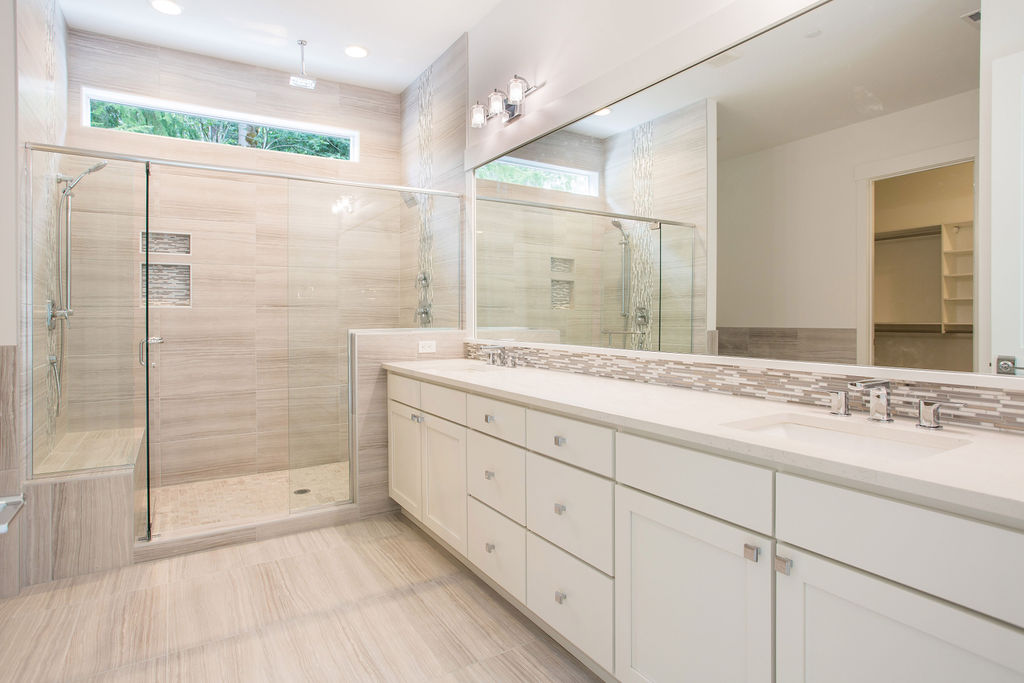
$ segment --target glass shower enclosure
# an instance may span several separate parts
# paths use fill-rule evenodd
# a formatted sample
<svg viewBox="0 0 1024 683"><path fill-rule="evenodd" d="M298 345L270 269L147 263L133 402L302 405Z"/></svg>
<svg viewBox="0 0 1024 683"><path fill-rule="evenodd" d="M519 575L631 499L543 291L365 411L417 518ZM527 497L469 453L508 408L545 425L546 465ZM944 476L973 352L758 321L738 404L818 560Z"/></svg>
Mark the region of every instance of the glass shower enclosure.
<svg viewBox="0 0 1024 683"><path fill-rule="evenodd" d="M29 152L31 173L32 427L33 476L51 476L117 467L135 468L137 538L182 536L219 527L255 523L353 500L350 434L348 333L351 328L458 327L462 200L457 194L380 186L40 147ZM429 273L422 270L423 252L431 256Z"/></svg>
<svg viewBox="0 0 1024 683"><path fill-rule="evenodd" d="M477 306L477 336L485 338L572 344L624 349L692 352L695 325L694 287L695 255L698 250L694 226L675 221L507 198L478 197L476 202Z"/></svg>

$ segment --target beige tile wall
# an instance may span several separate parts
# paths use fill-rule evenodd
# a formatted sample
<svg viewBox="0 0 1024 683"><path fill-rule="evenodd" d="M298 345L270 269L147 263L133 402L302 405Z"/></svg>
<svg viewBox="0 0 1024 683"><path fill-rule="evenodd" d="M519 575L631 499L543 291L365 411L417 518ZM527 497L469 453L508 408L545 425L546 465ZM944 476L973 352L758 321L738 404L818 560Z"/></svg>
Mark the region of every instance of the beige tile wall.
<svg viewBox="0 0 1024 683"><path fill-rule="evenodd" d="M467 134L468 62L468 35L464 34L401 94L401 181L402 185L465 193L464 154ZM451 328L460 326L463 252L462 247L462 203L453 199L434 198L432 202L433 229L432 256L432 328ZM415 282L420 269L418 248L420 240L421 218L419 206L410 206L401 206L401 302L400 325L412 327L421 325L415 316L419 295ZM419 195L417 201L429 201L425 196Z"/></svg>

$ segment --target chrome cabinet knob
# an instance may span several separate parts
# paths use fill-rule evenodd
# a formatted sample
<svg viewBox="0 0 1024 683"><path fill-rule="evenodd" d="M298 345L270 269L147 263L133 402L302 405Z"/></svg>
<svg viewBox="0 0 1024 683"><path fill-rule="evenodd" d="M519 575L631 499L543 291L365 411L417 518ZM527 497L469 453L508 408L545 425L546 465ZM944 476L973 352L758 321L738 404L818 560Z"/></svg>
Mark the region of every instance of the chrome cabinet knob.
<svg viewBox="0 0 1024 683"><path fill-rule="evenodd" d="M749 544L744 544L744 558L754 563L758 562L760 552L760 548L756 546Z"/></svg>
<svg viewBox="0 0 1024 683"><path fill-rule="evenodd" d="M561 436L554 436L554 445L560 447L565 446L567 441L565 437Z"/></svg>
<svg viewBox="0 0 1024 683"><path fill-rule="evenodd" d="M489 414L485 414L484 419L485 423L492 424L496 422L496 417L493 415Z"/></svg>
<svg viewBox="0 0 1024 683"><path fill-rule="evenodd" d="M420 423L422 423L424 420L423 416L414 413L410 415L410 419L415 422Z"/></svg>
<svg viewBox="0 0 1024 683"><path fill-rule="evenodd" d="M494 553L495 549L495 544L491 543L487 542L489 543L485 543L485 551L490 554Z"/></svg>
<svg viewBox="0 0 1024 683"><path fill-rule="evenodd" d="M485 470L484 475L485 480L491 480L495 479L495 472L490 470Z"/></svg>
<svg viewBox="0 0 1024 683"><path fill-rule="evenodd" d="M791 559L779 556L776 556L774 560L774 568L776 572L788 576L791 572L793 563Z"/></svg>
<svg viewBox="0 0 1024 683"><path fill-rule="evenodd" d="M555 591L554 598L556 603L561 604L565 602L567 598L567 594L561 591Z"/></svg>
<svg viewBox="0 0 1024 683"><path fill-rule="evenodd" d="M564 504L556 503L554 505L554 513L560 516L565 514L567 510L566 506Z"/></svg>

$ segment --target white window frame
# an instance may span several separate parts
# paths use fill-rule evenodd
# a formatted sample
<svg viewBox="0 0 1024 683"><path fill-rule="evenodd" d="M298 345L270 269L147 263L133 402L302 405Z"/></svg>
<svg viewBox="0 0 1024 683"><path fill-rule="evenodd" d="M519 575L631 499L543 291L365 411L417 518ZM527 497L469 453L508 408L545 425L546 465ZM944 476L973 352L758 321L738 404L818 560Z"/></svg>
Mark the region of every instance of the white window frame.
<svg viewBox="0 0 1024 683"><path fill-rule="evenodd" d="M350 159L334 159L341 162L359 162L359 131L312 123L301 122L233 111L200 105L187 104L140 95L110 91L83 86L82 91L81 122L84 127L91 127L91 107L94 100L129 106L133 106L188 115L219 119L234 122L260 125L303 133L347 138L350 142Z"/></svg>
<svg viewBox="0 0 1024 683"><path fill-rule="evenodd" d="M586 177L588 182L588 192L567 192L584 196L599 196L599 172L552 164L509 156L504 156L489 163L504 163L564 173ZM540 190L549 188L536 188ZM537 187L525 185L525 187Z"/></svg>

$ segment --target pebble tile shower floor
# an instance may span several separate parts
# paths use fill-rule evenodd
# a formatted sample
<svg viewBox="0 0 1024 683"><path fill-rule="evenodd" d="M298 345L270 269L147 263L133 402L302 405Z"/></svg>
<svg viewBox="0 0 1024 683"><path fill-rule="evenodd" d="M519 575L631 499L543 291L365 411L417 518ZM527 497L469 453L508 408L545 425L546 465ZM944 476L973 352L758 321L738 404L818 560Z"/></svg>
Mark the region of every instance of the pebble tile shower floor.
<svg viewBox="0 0 1024 683"><path fill-rule="evenodd" d="M4 680L19 681L407 681L590 681L597 680L564 650L396 513L356 523L166 559L31 587L17 597L0 601L0 667Z"/></svg>
<svg viewBox="0 0 1024 683"><path fill-rule="evenodd" d="M153 535L159 535L285 517L292 511L349 500L349 465L347 461L293 469L153 488L151 501L152 507ZM308 493L296 495L295 490L309 489Z"/></svg>

